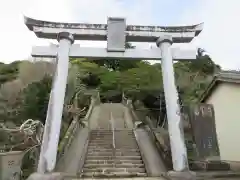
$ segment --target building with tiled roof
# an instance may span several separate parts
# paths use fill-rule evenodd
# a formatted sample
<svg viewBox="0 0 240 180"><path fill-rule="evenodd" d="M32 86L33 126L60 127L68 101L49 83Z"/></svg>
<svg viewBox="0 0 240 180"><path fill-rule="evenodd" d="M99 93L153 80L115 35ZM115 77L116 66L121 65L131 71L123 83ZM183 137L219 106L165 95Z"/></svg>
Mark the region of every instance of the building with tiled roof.
<svg viewBox="0 0 240 180"><path fill-rule="evenodd" d="M215 116L215 122L218 142L221 160L236 161L240 161L240 137L240 120L240 72L236 71L222 71L214 76L211 82L204 93L201 95L200 102L203 103L211 104L214 106Z"/></svg>

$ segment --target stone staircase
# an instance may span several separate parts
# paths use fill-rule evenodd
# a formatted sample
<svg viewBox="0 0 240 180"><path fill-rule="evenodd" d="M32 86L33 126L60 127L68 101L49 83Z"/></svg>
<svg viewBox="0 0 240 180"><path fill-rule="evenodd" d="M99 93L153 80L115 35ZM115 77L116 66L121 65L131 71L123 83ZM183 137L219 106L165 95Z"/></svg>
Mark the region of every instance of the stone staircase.
<svg viewBox="0 0 240 180"><path fill-rule="evenodd" d="M115 130L115 149L113 146L113 134L111 130L106 130L100 129L102 130L92 130L90 134L87 154L85 160L84 166L82 170L81 176L85 178L101 177L105 178L116 177L122 177L120 178L129 177L143 177L147 176L146 172L136 140L134 134L132 130Z"/></svg>

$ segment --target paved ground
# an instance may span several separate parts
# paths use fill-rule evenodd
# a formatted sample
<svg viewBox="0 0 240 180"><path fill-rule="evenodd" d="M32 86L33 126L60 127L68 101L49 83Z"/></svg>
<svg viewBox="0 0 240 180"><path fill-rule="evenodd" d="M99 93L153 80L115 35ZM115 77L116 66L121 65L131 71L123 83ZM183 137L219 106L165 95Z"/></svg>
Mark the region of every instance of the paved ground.
<svg viewBox="0 0 240 180"><path fill-rule="evenodd" d="M95 178L91 179L92 178L88 179L90 178L84 179L70 179L73 180L167 180L167 179L160 177L151 177L153 178L148 177L146 178L121 178L105 179L93 179ZM201 180L240 180L240 178L205 178L203 179L198 179Z"/></svg>
<svg viewBox="0 0 240 180"><path fill-rule="evenodd" d="M28 178L28 180L61 180L59 179L63 180L61 177L64 176L64 180L96 180L130 180L169 180L162 177L156 177L136 178L76 178L72 176L66 176L66 173L65 175L60 173L56 173L49 176L50 175L45 175L34 173L36 174L32 174L31 177ZM233 178L228 177L222 178L197 178L197 180L240 180L240 176Z"/></svg>
<svg viewBox="0 0 240 180"><path fill-rule="evenodd" d="M105 179L93 179L95 178L91 179L92 178L88 179L90 178L84 179L70 179L73 180L166 180L165 178L159 177L151 177L153 178L148 177L146 178L121 178ZM204 177L204 180L240 180L240 178L221 178L207 179L209 178L205 179Z"/></svg>
<svg viewBox="0 0 240 180"><path fill-rule="evenodd" d="M199 172L198 171L196 180L240 180L240 172ZM127 178L77 178L68 176L64 176L67 178L65 180L100 180L135 180L169 180L168 178L160 177L145 177Z"/></svg>
<svg viewBox="0 0 240 180"><path fill-rule="evenodd" d="M98 180L167 180L165 178L157 177L150 178L148 177L146 178L120 178L106 179L95 179ZM94 177L93 179L89 178L85 179L80 179L83 180L94 180ZM79 179L71 179L74 180L81 180Z"/></svg>

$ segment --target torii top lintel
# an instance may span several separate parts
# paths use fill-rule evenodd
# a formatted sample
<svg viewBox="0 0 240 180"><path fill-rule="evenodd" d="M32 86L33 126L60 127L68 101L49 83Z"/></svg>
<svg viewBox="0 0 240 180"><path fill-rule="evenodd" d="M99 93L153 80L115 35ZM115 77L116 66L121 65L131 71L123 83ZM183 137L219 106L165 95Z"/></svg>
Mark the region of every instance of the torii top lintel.
<svg viewBox="0 0 240 180"><path fill-rule="evenodd" d="M42 38L57 39L57 34L64 31L73 34L75 40L86 40L107 41L107 36L108 24L98 24L76 23L68 23L52 22L33 19L28 17L24 17L25 23L27 27L37 35L37 37ZM173 42L176 43L186 43L191 41L194 37L199 35L203 28L203 23L189 26L152 26L130 25L126 25L125 35L126 41L133 42L155 42L159 37L164 35L168 35L172 36ZM114 20L118 19L118 18L113 18ZM124 18L119 18L120 20Z"/></svg>

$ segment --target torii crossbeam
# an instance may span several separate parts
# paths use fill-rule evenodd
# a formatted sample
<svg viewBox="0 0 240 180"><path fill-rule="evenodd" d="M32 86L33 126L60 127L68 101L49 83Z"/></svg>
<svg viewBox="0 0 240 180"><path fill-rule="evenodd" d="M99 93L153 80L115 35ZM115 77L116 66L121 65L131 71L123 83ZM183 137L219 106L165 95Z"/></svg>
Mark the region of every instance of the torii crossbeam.
<svg viewBox="0 0 240 180"><path fill-rule="evenodd" d="M95 60L104 58L105 59L110 59L131 60L161 60L162 56L161 52L159 48L143 49L127 49L123 52L108 52L106 48L97 48L81 47L77 44L73 44L71 48L70 47L69 57L74 58L86 58ZM58 48L57 45L51 45L49 46L34 46L32 49L32 57L40 57L53 58L57 57ZM196 58L196 51L194 50L182 50L179 48L171 48L172 55L174 60L178 61L195 60Z"/></svg>
<svg viewBox="0 0 240 180"><path fill-rule="evenodd" d="M105 41L109 38L109 32L114 31L120 32L125 36L120 38L124 39L123 38L130 42L153 42L155 43L158 38L164 35L171 35L173 43L186 43L191 42L193 38L199 34L202 31L203 23L195 25L189 26L152 26L130 25L126 25L125 19L121 18L108 18L108 24L98 24L76 23L60 23L45 21L37 20L25 17L25 23L29 29L36 33L37 37L42 38L57 39L57 35L61 32L68 32L74 35L74 39L77 40ZM117 25L116 28L111 28L112 24L113 26ZM121 32L122 29L125 32Z"/></svg>
<svg viewBox="0 0 240 180"><path fill-rule="evenodd" d="M161 60L163 80L167 111L169 133L172 155L173 167L175 171L181 171L188 170L188 166L185 142L181 123L180 110L177 90L175 84L173 64L173 60L191 60L196 59L196 53L189 51L181 51L178 49L171 49L172 43L188 43L202 31L203 24L199 24L191 26L144 26L126 25L125 19L121 18L108 18L107 24L93 24L71 23L60 23L37 20L25 17L25 23L29 29L35 33L40 38L58 39L59 43L58 47L53 46L47 47L33 47L32 56L57 57L58 61L57 66L57 71L55 75L49 103L45 129L39 163L38 172L42 173L53 170L55 166L57 148L61 123L61 118L67 80L69 56L74 57L105 58L133 59L152 60ZM74 40L107 41L107 48L83 48L73 45ZM156 48L147 50L133 49L125 49L125 42L155 42L160 49Z"/></svg>

